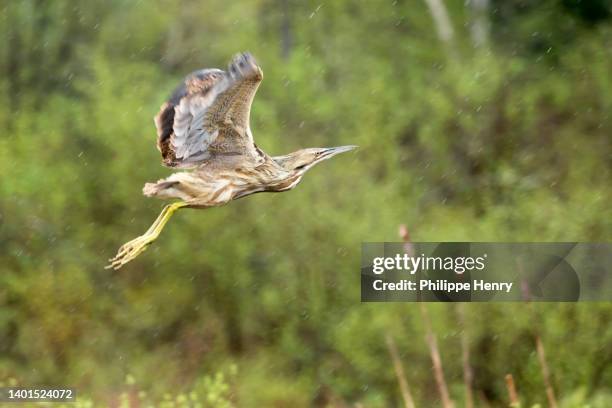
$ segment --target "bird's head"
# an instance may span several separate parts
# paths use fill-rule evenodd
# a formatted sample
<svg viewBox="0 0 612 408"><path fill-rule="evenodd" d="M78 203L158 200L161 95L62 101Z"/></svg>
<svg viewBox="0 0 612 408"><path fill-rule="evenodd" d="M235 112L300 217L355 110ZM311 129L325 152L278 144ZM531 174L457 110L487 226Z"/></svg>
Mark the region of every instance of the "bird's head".
<svg viewBox="0 0 612 408"><path fill-rule="evenodd" d="M287 171L303 174L315 165L338 154L352 150L359 146L350 145L345 146L326 148L308 148L299 150L284 156L274 157L273 159L282 167Z"/></svg>

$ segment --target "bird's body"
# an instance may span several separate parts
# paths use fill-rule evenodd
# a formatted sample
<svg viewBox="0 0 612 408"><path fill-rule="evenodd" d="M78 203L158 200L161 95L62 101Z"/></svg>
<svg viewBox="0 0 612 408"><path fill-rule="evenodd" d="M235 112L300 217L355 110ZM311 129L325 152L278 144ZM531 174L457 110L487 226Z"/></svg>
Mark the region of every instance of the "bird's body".
<svg viewBox="0 0 612 408"><path fill-rule="evenodd" d="M179 198L192 208L199 208L223 205L235 199L259 192L280 192L291 188L301 179L301 175L284 169L270 157L264 153L259 161L244 160L243 156L230 156L221 161L204 163L192 171L175 173L169 177L154 183L147 183L142 191L146 196L162 198Z"/></svg>
<svg viewBox="0 0 612 408"><path fill-rule="evenodd" d="M158 218L146 233L122 246L108 267L118 269L141 253L155 240L174 211L180 208L205 208L223 205L233 200L260 192L280 192L292 189L300 182L303 175L314 165L339 153L350 150L356 146L302 149L284 156L271 157L256 146L249 125L250 107L257 89L263 78L263 72L249 53L234 56L227 72L216 69L205 69L190 74L163 105L154 119L158 135L157 146L162 155L162 164L168 167L191 170L178 172L155 183L147 183L142 192L147 196L165 199L177 198L181 201L166 206Z"/></svg>

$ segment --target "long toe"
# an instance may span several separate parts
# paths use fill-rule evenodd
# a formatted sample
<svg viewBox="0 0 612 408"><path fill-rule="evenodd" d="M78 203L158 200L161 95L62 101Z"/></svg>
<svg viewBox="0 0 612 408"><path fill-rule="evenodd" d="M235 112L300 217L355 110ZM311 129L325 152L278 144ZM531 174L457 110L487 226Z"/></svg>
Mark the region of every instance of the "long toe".
<svg viewBox="0 0 612 408"><path fill-rule="evenodd" d="M116 256L108 260L111 263L104 268L109 269L113 268L116 270L137 257L141 253L154 241L155 237L149 236L141 236L121 246Z"/></svg>

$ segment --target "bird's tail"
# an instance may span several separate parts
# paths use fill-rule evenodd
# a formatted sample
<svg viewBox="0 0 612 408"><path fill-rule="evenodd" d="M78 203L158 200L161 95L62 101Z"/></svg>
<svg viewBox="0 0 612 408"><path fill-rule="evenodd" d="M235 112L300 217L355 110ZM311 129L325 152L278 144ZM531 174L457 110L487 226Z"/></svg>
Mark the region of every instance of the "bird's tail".
<svg viewBox="0 0 612 408"><path fill-rule="evenodd" d="M163 181L163 180L156 183L146 183L143 189L143 193L145 196L152 197L158 196L163 198L167 196L167 195L161 193L180 183L177 181Z"/></svg>

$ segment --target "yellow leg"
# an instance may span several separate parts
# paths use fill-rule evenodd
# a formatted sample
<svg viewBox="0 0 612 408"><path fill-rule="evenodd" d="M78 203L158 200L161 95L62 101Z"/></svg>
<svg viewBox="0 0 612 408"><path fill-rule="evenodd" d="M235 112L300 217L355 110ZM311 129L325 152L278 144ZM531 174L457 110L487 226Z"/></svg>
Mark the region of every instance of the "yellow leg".
<svg viewBox="0 0 612 408"><path fill-rule="evenodd" d="M166 205L158 217L148 230L142 235L132 240L121 246L116 256L108 261L111 263L105 268L108 269L112 268L116 270L137 257L141 253L153 242L157 239L162 230L175 211L189 204L182 202L178 202L172 204Z"/></svg>

